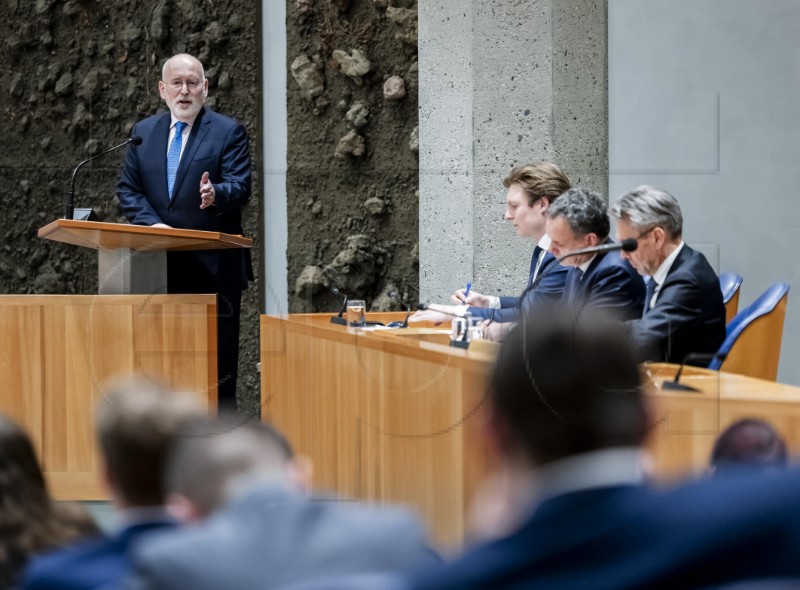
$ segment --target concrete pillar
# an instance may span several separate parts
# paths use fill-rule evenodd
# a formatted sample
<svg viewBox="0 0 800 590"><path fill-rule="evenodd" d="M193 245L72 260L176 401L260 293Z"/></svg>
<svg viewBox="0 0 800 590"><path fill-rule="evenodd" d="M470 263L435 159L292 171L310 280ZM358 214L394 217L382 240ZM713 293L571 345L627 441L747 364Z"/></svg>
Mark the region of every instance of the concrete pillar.
<svg viewBox="0 0 800 590"><path fill-rule="evenodd" d="M523 291L533 245L518 238L503 218L505 190L500 181L512 166L538 160L552 160L564 167L574 181L606 194L608 182L607 67L607 0L447 0L419 3L420 150L420 299L425 301L445 302L450 294L471 279L476 290L486 294L514 294Z"/></svg>

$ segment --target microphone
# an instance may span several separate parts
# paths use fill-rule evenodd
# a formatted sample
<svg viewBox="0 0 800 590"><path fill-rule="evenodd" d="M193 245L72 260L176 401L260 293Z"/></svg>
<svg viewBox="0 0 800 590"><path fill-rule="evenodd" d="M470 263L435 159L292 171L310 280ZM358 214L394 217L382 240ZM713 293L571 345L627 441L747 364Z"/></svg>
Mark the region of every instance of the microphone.
<svg viewBox="0 0 800 590"><path fill-rule="evenodd" d="M627 252L631 252L636 250L638 246L637 240L633 238L629 238L620 242L585 248L570 252L557 258L557 261L560 262L567 258L579 255L603 253L620 250Z"/></svg>
<svg viewBox="0 0 800 590"><path fill-rule="evenodd" d="M74 193L75 181L78 170L85 164L104 155L116 150L129 144L140 145L143 141L140 135L134 135L122 143L98 154L81 162L75 167L72 174L70 188L65 205L64 216L65 219L73 219L75 207L74 206Z"/></svg>
<svg viewBox="0 0 800 590"><path fill-rule="evenodd" d="M411 312L411 308L401 299L397 296L399 295L397 291L391 291L388 295L391 299L399 302L402 307L406 312L406 316L404 320L400 321L390 322L386 327L397 328L408 328L408 322Z"/></svg>
<svg viewBox="0 0 800 590"><path fill-rule="evenodd" d="M334 324L348 326L347 319L343 317L345 311L346 311L348 300L348 296L346 293L342 293L338 288L334 286L331 290L333 294L338 296L343 294L343 303L338 315L331 317L330 322Z"/></svg>
<svg viewBox="0 0 800 590"><path fill-rule="evenodd" d="M700 390L691 386L685 385L679 382L684 366L689 363L695 361L702 361L708 363L717 358L723 363L727 355L725 352L717 353L690 353L685 356L673 380L662 383L661 390L692 392L699 392Z"/></svg>

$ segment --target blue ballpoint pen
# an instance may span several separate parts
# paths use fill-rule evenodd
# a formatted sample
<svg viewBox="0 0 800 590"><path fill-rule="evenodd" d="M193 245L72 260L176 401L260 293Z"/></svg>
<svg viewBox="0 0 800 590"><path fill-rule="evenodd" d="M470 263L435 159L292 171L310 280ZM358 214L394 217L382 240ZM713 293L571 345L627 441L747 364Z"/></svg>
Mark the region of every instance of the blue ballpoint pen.
<svg viewBox="0 0 800 590"><path fill-rule="evenodd" d="M467 282L465 291L463 297L462 304L466 306L466 300L469 295L472 285L470 280L469 282Z"/></svg>

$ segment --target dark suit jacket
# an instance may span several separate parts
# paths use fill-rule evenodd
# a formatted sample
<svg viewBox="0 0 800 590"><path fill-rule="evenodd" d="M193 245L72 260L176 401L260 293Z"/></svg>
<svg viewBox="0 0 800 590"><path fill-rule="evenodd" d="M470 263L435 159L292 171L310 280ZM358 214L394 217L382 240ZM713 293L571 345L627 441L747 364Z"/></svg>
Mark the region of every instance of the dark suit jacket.
<svg viewBox="0 0 800 590"><path fill-rule="evenodd" d="M531 261L529 280L529 285L519 297L500 297L501 309L470 307L469 310L474 317L479 317L497 322L513 322L518 320L520 308L529 313L538 306L539 307L546 303L553 303L561 299L565 284L568 269L558 263L552 253L547 252L544 257L535 281L531 282L530 278L534 272L538 257L534 254Z"/></svg>
<svg viewBox="0 0 800 590"><path fill-rule="evenodd" d="M133 543L145 535L165 528L174 526L174 522L163 521L136 524L126 528L113 537L97 537L33 559L29 563L24 573L20 588L27 590L89 590L107 586L114 587L127 575L130 569L130 549Z"/></svg>
<svg viewBox="0 0 800 590"><path fill-rule="evenodd" d="M716 353L726 336L726 315L718 277L702 254L685 245L674 262L661 288L654 307L645 314L643 318L630 322L633 342L639 352L640 360L661 361L680 363L690 353Z"/></svg>
<svg viewBox="0 0 800 590"><path fill-rule="evenodd" d="M168 532L148 540L134 551L134 574L123 589L215 590L265 590L312 578L373 572L397 572L440 562L428 546L423 529L415 518L405 511L389 507L371 507L351 502L314 500L275 486L258 484L253 489L230 502L201 525Z"/></svg>
<svg viewBox="0 0 800 590"><path fill-rule="evenodd" d="M662 493L640 486L618 486L567 493L544 502L518 531L498 541L475 548L448 565L417 575L410 585L415 590L523 589L600 590L702 588L744 579L764 577L800 577L800 494L800 472L745 478L734 481L705 481Z"/></svg>
<svg viewBox="0 0 800 590"><path fill-rule="evenodd" d="M570 304L605 309L622 321L641 317L644 303L646 289L643 279L629 263L621 258L619 252L614 251L595 256L579 283L575 282L580 269L572 267L567 274L566 285L563 296L564 301ZM611 243L610 239L605 243Z"/></svg>
<svg viewBox="0 0 800 590"><path fill-rule="evenodd" d="M177 174L171 203L168 195L166 169L167 145L171 120L169 112L154 115L136 124L131 133L142 136L143 142L139 146L129 145L117 189L121 210L132 224L149 225L160 222L178 228L242 234L241 209L249 200L251 192L251 171L248 136L242 124L204 107L191 128ZM252 276L249 251L244 248L194 253L170 253L170 273L199 261L201 270L207 272L209 285L214 291L244 290ZM215 205L201 210L199 190L202 174L207 171L215 189ZM180 293L170 282L170 291Z"/></svg>

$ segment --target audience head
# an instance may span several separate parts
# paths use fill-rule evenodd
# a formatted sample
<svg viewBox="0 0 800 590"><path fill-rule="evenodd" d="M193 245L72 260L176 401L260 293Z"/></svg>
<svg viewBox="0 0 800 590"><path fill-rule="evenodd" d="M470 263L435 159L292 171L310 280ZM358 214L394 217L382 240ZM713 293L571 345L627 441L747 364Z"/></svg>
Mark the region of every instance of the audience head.
<svg viewBox="0 0 800 590"><path fill-rule="evenodd" d="M141 378L134 378L114 382L106 390L96 415L96 427L107 479L115 500L123 508L150 506L160 506L164 503L165 493L162 478L163 464L170 445L181 424L190 418L204 413L193 394L171 392L160 384Z"/></svg>
<svg viewBox="0 0 800 590"><path fill-rule="evenodd" d="M544 233L545 229L546 212L553 201L570 188L571 181L561 168L551 162L538 162L515 167L503 181L503 185L507 188L505 219L512 223L520 237L539 239Z"/></svg>
<svg viewBox="0 0 800 590"><path fill-rule="evenodd" d="M764 471L772 469L784 469L787 465L787 453L786 444L779 434L769 423L758 419L749 418L739 420L727 427L719 436L715 442L712 452L710 462L714 474L747 471Z"/></svg>
<svg viewBox="0 0 800 590"><path fill-rule="evenodd" d="M0 541L0 587L12 587L14 574L23 566L30 555L54 548L70 541L79 536L95 533L96 529L90 518L84 513L63 504L55 504L49 495L44 477L31 440L23 429L5 415L0 414L0 519L2 534Z"/></svg>
<svg viewBox="0 0 800 590"><path fill-rule="evenodd" d="M302 483L291 446L281 433L269 425L259 421L244 420L240 417L224 416L219 418L199 417L186 423L175 440L166 465L165 480L170 496L170 506L182 520L204 518L227 501L242 483L267 481L278 486L291 488Z"/></svg>
<svg viewBox="0 0 800 590"><path fill-rule="evenodd" d="M200 61L188 54L179 54L167 59L162 68L162 78L159 84L159 92L174 117L179 121L191 123L200 111L206 99L208 90L208 81L205 77L203 67Z"/></svg>
<svg viewBox="0 0 800 590"><path fill-rule="evenodd" d="M501 351L490 384L490 427L502 453L527 465L537 467L578 454L613 447L639 447L647 434L647 412L639 371L625 326L587 309L579 313L563 309L554 309L547 313L537 313L535 323L524 318L519 326L509 334Z"/></svg>
<svg viewBox="0 0 800 590"><path fill-rule="evenodd" d="M632 252L622 252L622 257L628 259L641 275L653 275L661 264L681 241L683 220L679 203L672 195L660 189L651 186L643 185L624 195L613 204L611 211L616 220L617 236L618 241L632 238L638 241L638 248Z"/></svg>
<svg viewBox="0 0 800 590"><path fill-rule="evenodd" d="M552 204L547 213L546 230L552 241L550 251L557 257L580 249L603 244L609 236L610 224L605 202L599 194L577 186L567 191ZM562 263L566 266L578 266L590 259L590 255L570 257Z"/></svg>

